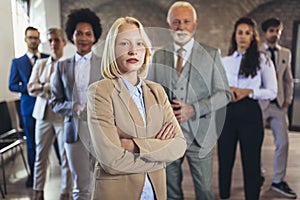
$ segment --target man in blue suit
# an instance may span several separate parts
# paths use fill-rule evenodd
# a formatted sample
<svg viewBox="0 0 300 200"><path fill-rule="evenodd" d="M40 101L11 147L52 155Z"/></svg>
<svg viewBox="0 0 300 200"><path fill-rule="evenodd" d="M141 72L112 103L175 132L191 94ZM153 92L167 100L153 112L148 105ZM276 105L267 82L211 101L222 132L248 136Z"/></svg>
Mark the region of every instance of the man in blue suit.
<svg viewBox="0 0 300 200"><path fill-rule="evenodd" d="M33 109L34 107L36 98L29 95L27 91L27 84L29 80L32 70L33 65L34 65L36 60L40 58L45 58L49 56L49 55L38 52L38 47L40 43L39 31L35 28L30 26L26 28L25 33L25 41L27 45L27 50L26 54L19 58L16 58L12 60L11 70L10 74L9 83L9 89L14 92L21 92L21 112L23 120L24 126L24 132L26 136L27 140L26 139L27 147L28 161L30 169L31 174L28 178L26 182L26 187L32 187L33 183L34 164L35 158L35 120L32 116Z"/></svg>

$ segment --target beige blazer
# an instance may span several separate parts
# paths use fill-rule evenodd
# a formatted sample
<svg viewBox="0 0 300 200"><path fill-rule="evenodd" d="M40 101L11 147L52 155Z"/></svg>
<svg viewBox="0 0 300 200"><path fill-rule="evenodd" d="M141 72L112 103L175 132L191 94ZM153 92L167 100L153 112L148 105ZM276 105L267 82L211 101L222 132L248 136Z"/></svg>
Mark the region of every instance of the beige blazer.
<svg viewBox="0 0 300 200"><path fill-rule="evenodd" d="M186 148L186 142L163 88L159 84L149 81L143 81L142 85L146 115L146 126L144 127L143 119L128 91L121 79L110 80L106 79L92 84L88 89L88 124L97 159L100 164L96 168L95 175L96 181L95 186L94 199L116 200L122 199L139 200L141 195L145 179L145 174L147 171L155 193L156 199L161 200L166 200L166 188L165 163L173 161L183 156ZM173 139L161 140L154 138L162 126L167 122L171 122L175 127L175 136ZM140 150L140 153L136 154L129 152L121 147L120 138L132 138Z"/></svg>
<svg viewBox="0 0 300 200"><path fill-rule="evenodd" d="M276 60L276 70L277 80L278 86L277 101L280 107L282 107L284 102L291 103L293 96L293 90L294 86L291 68L291 54L290 50L279 45L277 45L278 50ZM260 104L263 110L268 106L269 102L270 101L260 101ZM263 51L269 54L267 45L264 44L262 48Z"/></svg>
<svg viewBox="0 0 300 200"><path fill-rule="evenodd" d="M40 59L36 61L36 63L33 68L32 71L28 84L33 83L44 83L43 91L39 92L28 93L32 96L36 96L37 97L32 115L35 119L42 120L45 118L46 108L51 95L51 90L50 79L52 71L52 66L53 64L50 56L49 58ZM57 117L62 117L61 115L57 115Z"/></svg>

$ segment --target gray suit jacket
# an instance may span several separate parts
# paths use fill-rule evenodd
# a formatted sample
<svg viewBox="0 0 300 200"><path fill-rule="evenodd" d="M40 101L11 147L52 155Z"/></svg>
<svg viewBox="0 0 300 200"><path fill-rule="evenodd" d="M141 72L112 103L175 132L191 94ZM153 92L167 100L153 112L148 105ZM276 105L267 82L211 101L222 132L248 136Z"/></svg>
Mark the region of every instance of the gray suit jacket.
<svg viewBox="0 0 300 200"><path fill-rule="evenodd" d="M174 47L171 45L163 49L156 51L153 57L153 66L150 66L148 78L163 85L170 100L174 97L183 102L193 105L196 113L195 116L188 120L187 122L181 123L181 127L189 145L194 139L200 147L201 154L202 152L204 157L209 152L210 152L217 140L221 129L217 133L216 126L216 119L215 112L220 109L226 106L231 97L227 79L221 60L220 54L218 50L199 43L195 41L191 54L183 69L182 73L178 76L174 67ZM221 123L221 127L224 122L224 116Z"/></svg>
<svg viewBox="0 0 300 200"><path fill-rule="evenodd" d="M77 99L76 94L76 90L74 90L75 80L75 76L74 72L75 66L75 56L71 58L62 61L57 64L52 84L52 93L50 101L50 104L54 112L59 113L65 116L64 123L64 128L65 142L70 143L76 142L79 138L78 135L78 131L79 119L73 115L73 106ZM101 67L100 69L101 59L93 53L91 60L90 79L89 84L101 79Z"/></svg>
<svg viewBox="0 0 300 200"><path fill-rule="evenodd" d="M276 73L277 77L278 89L277 97L276 99L279 106L282 107L284 102L291 103L293 96L293 90L294 86L291 68L291 54L290 50L281 46L277 45L278 50L276 60ZM268 107L269 103L269 101L260 101L260 104L262 108L262 110L264 110ZM268 50L266 49L266 45L263 45L262 49L265 53L269 54Z"/></svg>

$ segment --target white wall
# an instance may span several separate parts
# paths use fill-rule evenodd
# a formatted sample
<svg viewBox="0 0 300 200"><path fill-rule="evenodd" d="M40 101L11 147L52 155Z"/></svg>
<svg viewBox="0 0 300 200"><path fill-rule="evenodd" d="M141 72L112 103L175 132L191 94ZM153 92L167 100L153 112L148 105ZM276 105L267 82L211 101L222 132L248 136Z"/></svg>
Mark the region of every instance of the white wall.
<svg viewBox="0 0 300 200"><path fill-rule="evenodd" d="M0 20L2 28L0 32L0 45L1 43L0 52L0 101L17 99L20 95L17 93L10 92L8 88L8 84L11 64L12 59L16 56L18 57L24 54L26 52L15 52L14 43L13 24L12 9L11 0L0 0ZM41 34L42 43L39 49L43 52L49 53L49 47L47 43L46 34L47 28L52 27L61 27L60 18L60 0L31 0L31 7L29 24L36 27L40 30ZM68 44L65 50L65 57L69 57L74 54L75 49L72 44ZM25 30L21 30L19 34L22 39L18 41L18 45L22 45L26 47L25 43L23 39ZM19 42L22 41L22 44Z"/></svg>
<svg viewBox="0 0 300 200"><path fill-rule="evenodd" d="M18 94L10 92L8 88L8 83L10 71L11 61L15 54L14 50L13 33L12 12L11 4L11 0L1 0L0 3L0 18L2 29L1 27L0 36L0 45L1 43L0 52L0 101L6 100L10 100L18 98L19 96Z"/></svg>

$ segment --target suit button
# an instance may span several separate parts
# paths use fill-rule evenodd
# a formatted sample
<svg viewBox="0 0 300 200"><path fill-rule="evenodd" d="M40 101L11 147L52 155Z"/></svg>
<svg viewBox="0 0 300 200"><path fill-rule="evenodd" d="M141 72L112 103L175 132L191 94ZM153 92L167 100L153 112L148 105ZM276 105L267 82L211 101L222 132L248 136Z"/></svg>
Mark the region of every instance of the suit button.
<svg viewBox="0 0 300 200"><path fill-rule="evenodd" d="M185 99L181 98L179 99L182 101Z"/></svg>
<svg viewBox="0 0 300 200"><path fill-rule="evenodd" d="M185 88L182 88L184 87L180 88L182 90Z"/></svg>

